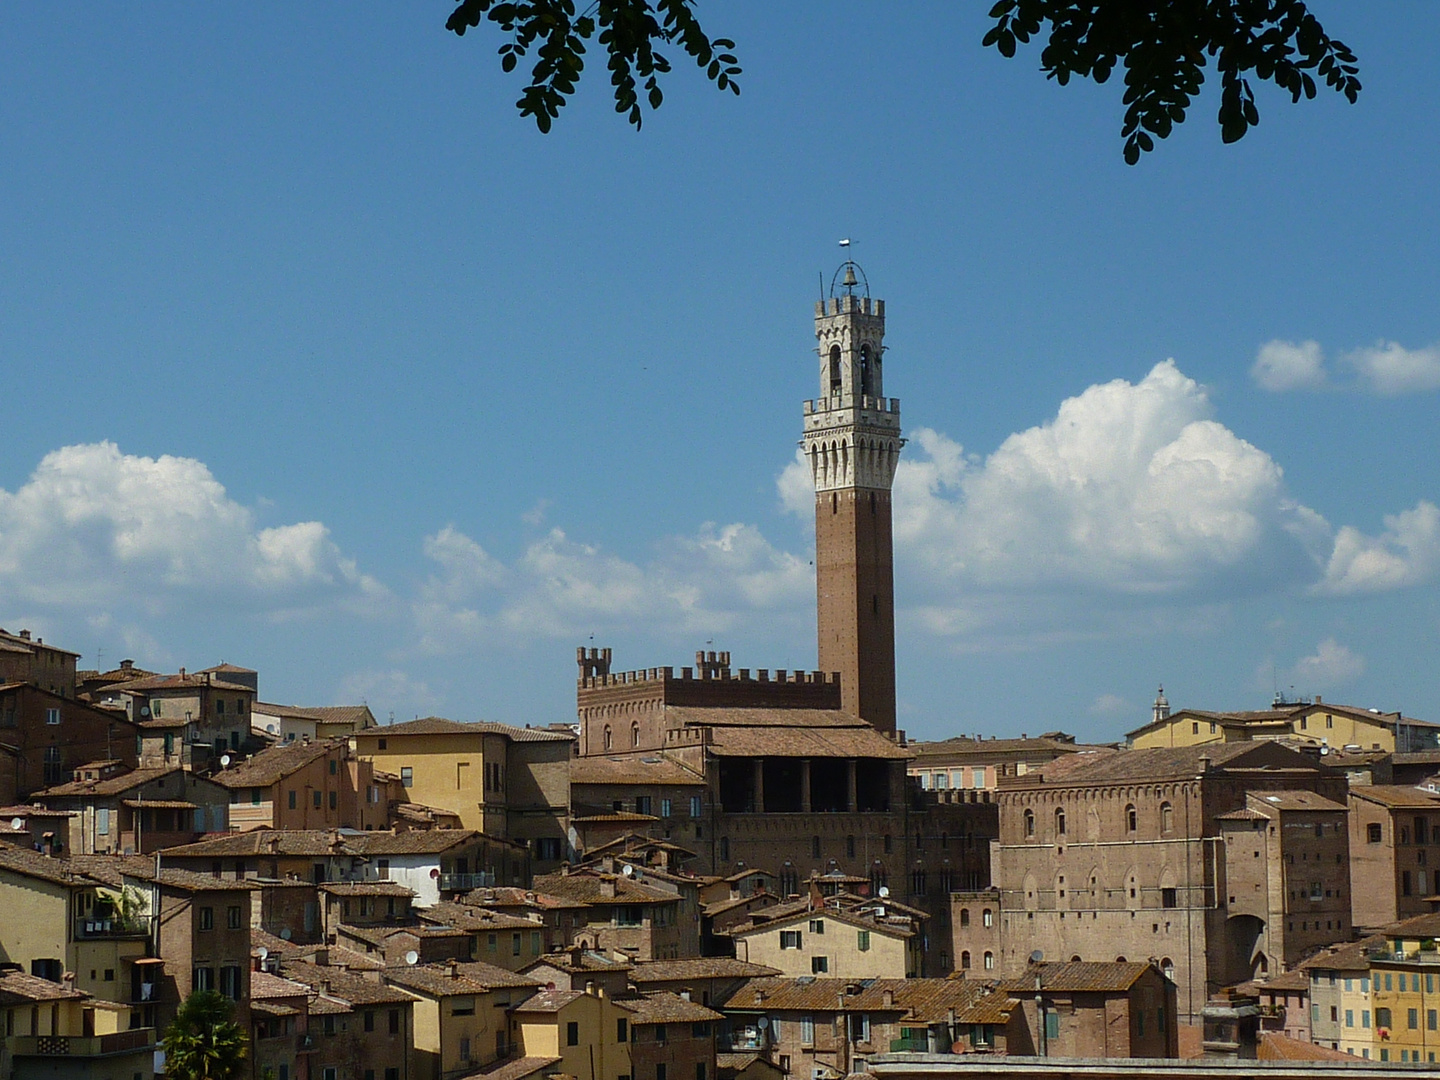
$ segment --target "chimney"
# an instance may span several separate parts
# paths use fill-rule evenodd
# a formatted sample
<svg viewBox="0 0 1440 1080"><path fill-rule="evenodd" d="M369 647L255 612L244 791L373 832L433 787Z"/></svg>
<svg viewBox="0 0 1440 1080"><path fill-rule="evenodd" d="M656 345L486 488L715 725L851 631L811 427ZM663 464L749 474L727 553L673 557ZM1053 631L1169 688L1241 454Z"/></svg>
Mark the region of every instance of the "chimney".
<svg viewBox="0 0 1440 1080"><path fill-rule="evenodd" d="M688 988L684 988L679 993L680 998L689 1003L692 999L692 991Z"/></svg>
<svg viewBox="0 0 1440 1080"><path fill-rule="evenodd" d="M1202 775L1210 771L1212 760L1208 755L1199 757L1199 770Z"/></svg>
<svg viewBox="0 0 1440 1080"><path fill-rule="evenodd" d="M452 979L459 979L458 965L458 961L452 959L447 962L447 970L448 976Z"/></svg>
<svg viewBox="0 0 1440 1080"><path fill-rule="evenodd" d="M600 894L602 898L614 899L617 893L616 880L612 874L601 878L600 887Z"/></svg>
<svg viewBox="0 0 1440 1080"><path fill-rule="evenodd" d="M62 984L69 990L74 990L74 985L76 977L74 971L65 971L62 975Z"/></svg>
<svg viewBox="0 0 1440 1080"><path fill-rule="evenodd" d="M886 1008L892 1008L895 1003L894 993L893 989L884 989L882 996L883 1006Z"/></svg>
<svg viewBox="0 0 1440 1080"><path fill-rule="evenodd" d="M322 995L328 996L331 992L331 982L328 978L321 980L320 989Z"/></svg>
<svg viewBox="0 0 1440 1080"><path fill-rule="evenodd" d="M128 672L133 669L134 662L133 659L123 659L120 663L120 670Z"/></svg>
<svg viewBox="0 0 1440 1080"><path fill-rule="evenodd" d="M31 640L31 632L27 629L22 629L19 633L20 639L27 641Z"/></svg>
<svg viewBox="0 0 1440 1080"><path fill-rule="evenodd" d="M183 666L179 668L179 675L182 679L186 677L186 670Z"/></svg>
<svg viewBox="0 0 1440 1080"><path fill-rule="evenodd" d="M590 996L595 996L595 992L596 988L593 980L586 980L584 987L584 992Z"/></svg>
<svg viewBox="0 0 1440 1080"><path fill-rule="evenodd" d="M1314 703L1317 705L1323 704L1323 700L1321 694L1316 694L1314 697Z"/></svg>

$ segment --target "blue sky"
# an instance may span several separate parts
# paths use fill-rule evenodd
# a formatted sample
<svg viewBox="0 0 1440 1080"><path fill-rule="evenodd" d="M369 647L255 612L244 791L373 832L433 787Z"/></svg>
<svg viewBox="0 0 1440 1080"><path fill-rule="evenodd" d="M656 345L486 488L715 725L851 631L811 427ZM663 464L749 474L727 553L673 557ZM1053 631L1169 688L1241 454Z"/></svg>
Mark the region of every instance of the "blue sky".
<svg viewBox="0 0 1440 1080"><path fill-rule="evenodd" d="M681 68L638 135L612 113L600 69L546 138L513 113L518 84L497 71L494 38L446 34L446 7L167 6L9 8L0 17L0 351L6 435L0 465L0 626L27 626L107 667L124 656L161 670L231 661L260 669L264 699L307 705L366 699L376 711L541 723L572 719L575 646L610 644L620 668L683 664L709 641L748 668L815 666L811 531L793 460L803 399L816 393L810 306L846 235L888 311L887 381L911 438L896 493L901 724L916 736L1067 730L1108 739L1143 721L1159 680L1177 707L1255 708L1280 688L1440 720L1435 658L1440 542L1436 410L1440 373L1440 95L1430 71L1440 27L1431 4L1346 5L1317 0L1315 12L1360 55L1365 88L1356 107L1331 94L1300 106L1262 86L1260 126L1236 147L1220 144L1212 85L1178 133L1134 169L1120 161L1121 86L1047 84L1033 49L1010 62L980 48L984 5L712 4L702 9L711 32L736 38L746 71L736 99Z"/></svg>

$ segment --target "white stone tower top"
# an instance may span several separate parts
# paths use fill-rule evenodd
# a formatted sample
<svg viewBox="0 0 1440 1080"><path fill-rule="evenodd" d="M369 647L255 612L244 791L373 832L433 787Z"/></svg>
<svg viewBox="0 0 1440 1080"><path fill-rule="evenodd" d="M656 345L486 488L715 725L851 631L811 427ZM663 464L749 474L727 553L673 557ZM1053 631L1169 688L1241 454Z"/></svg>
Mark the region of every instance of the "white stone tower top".
<svg viewBox="0 0 1440 1080"><path fill-rule="evenodd" d="M901 447L899 400L883 397L885 301L870 299L862 270L851 260L840 267L844 274L839 296L833 283L830 297L817 302L815 311L820 397L805 403L804 452L811 465L817 493L849 487L890 490Z"/></svg>

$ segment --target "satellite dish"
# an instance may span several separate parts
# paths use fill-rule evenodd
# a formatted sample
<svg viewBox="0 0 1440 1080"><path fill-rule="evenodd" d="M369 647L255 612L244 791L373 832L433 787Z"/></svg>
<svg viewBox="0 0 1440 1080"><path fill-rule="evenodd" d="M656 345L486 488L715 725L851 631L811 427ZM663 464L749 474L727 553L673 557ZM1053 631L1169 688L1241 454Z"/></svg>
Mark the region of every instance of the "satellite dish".
<svg viewBox="0 0 1440 1080"><path fill-rule="evenodd" d="M140 710L142 716L150 716L150 708L147 706L142 706Z"/></svg>
<svg viewBox="0 0 1440 1080"><path fill-rule="evenodd" d="M430 872L430 876L432 880L437 880L440 876L440 871L436 868L432 868Z"/></svg>
<svg viewBox="0 0 1440 1080"><path fill-rule="evenodd" d="M1039 949L1035 949L1030 955L1029 959L1031 963L1040 963L1043 959L1043 951Z"/></svg>
<svg viewBox="0 0 1440 1080"><path fill-rule="evenodd" d="M404 959L407 965L415 965L419 959L419 955L417 951L412 949L407 951L404 955Z"/></svg>
<svg viewBox="0 0 1440 1080"><path fill-rule="evenodd" d="M769 1026L769 1018L763 1015L757 1020L757 1026L763 1033Z"/></svg>
<svg viewBox="0 0 1440 1080"><path fill-rule="evenodd" d="M269 954L268 948L262 945L257 949L257 955L262 962L268 958Z"/></svg>
<svg viewBox="0 0 1440 1080"><path fill-rule="evenodd" d="M622 868L622 874L626 877L632 877L634 873L634 867L626 863Z"/></svg>
<svg viewBox="0 0 1440 1080"><path fill-rule="evenodd" d="M282 940L289 941L292 937L292 931L288 926L281 929L279 936Z"/></svg>
<svg viewBox="0 0 1440 1080"><path fill-rule="evenodd" d="M12 829L19 832L23 827L23 819L19 817L12 818L11 825Z"/></svg>
<svg viewBox="0 0 1440 1080"><path fill-rule="evenodd" d="M221 756L220 761L222 767L226 767L230 766L232 759L228 753Z"/></svg>
<svg viewBox="0 0 1440 1080"><path fill-rule="evenodd" d="M888 897L890 893L888 886L881 885L878 890L878 896L883 899Z"/></svg>

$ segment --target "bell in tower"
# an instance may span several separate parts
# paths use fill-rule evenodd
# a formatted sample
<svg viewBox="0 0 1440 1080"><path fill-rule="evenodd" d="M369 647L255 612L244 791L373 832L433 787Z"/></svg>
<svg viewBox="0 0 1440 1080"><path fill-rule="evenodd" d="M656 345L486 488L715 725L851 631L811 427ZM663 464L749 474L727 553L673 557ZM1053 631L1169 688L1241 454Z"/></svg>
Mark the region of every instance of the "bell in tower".
<svg viewBox="0 0 1440 1080"><path fill-rule="evenodd" d="M864 271L849 259L834 274L829 295L815 304L815 329L820 370L820 397L805 403L803 451L811 468L816 494L817 629L820 667L841 674L842 706L886 733L895 731L894 595L891 489L902 446L898 400L883 397L884 301L871 299Z"/></svg>

